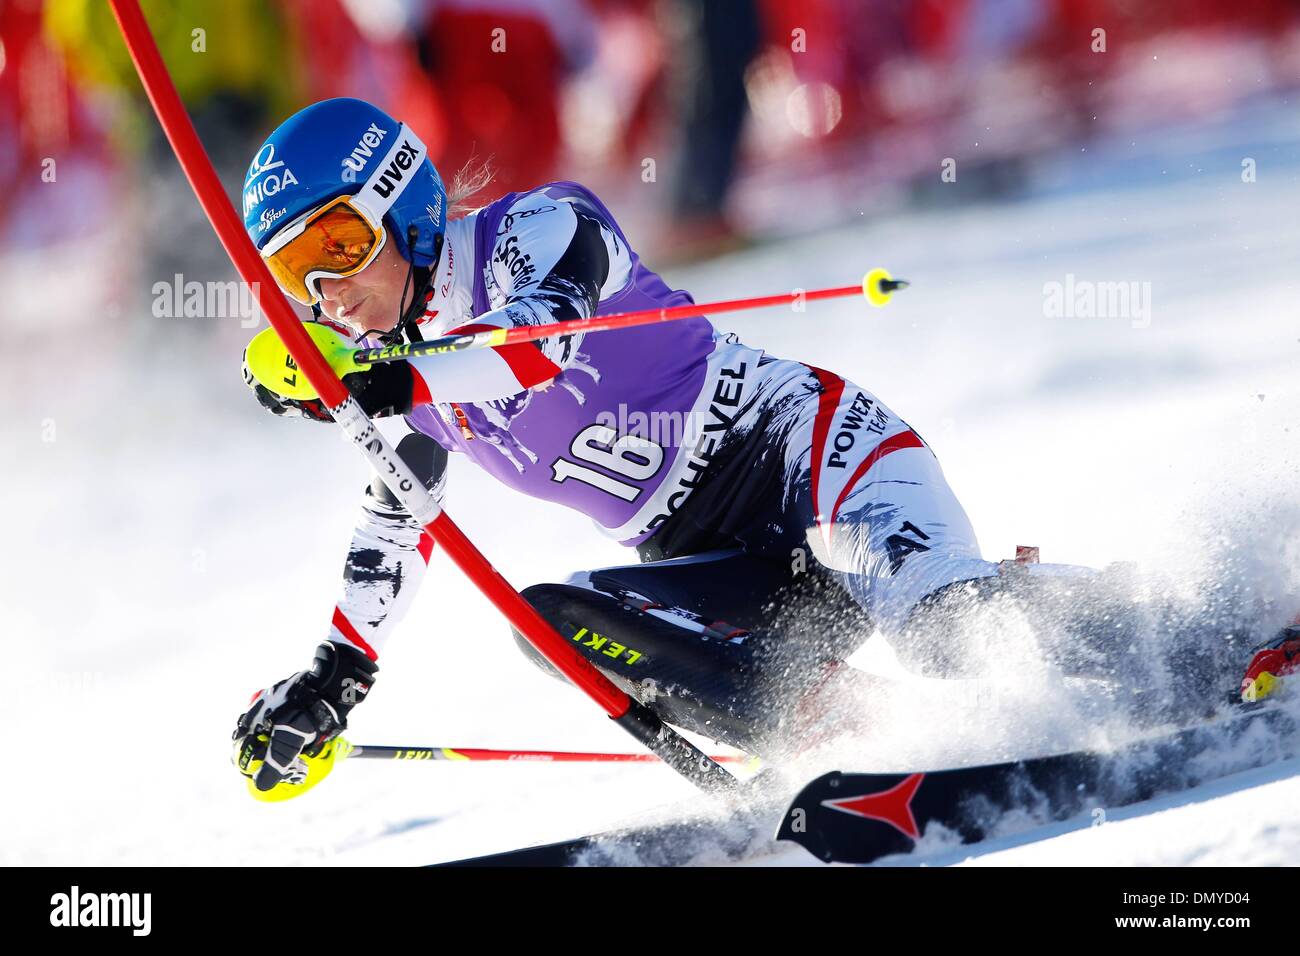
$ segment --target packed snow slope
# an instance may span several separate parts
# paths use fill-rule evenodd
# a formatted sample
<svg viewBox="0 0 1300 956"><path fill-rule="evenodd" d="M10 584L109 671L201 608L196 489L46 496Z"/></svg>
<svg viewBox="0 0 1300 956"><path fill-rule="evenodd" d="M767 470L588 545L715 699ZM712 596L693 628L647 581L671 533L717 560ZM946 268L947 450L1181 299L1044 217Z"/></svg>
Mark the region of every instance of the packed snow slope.
<svg viewBox="0 0 1300 956"><path fill-rule="evenodd" d="M251 801L228 759L232 724L253 691L306 666L328 623L366 466L331 427L274 419L259 409L239 379L239 350L252 332L234 320L154 319L146 309L151 276L138 276L139 314L110 320L93 277L119 282L95 244L8 254L15 340L41 345L40 353L4 356L5 546L0 552L9 738L0 862L12 864L420 864L553 839L636 818L638 812L692 793L663 766L352 763L302 800L268 806ZM1017 544L1040 545L1044 560L1094 565L1135 560L1194 583L1232 554L1264 596L1284 601L1300 592L1300 399L1295 390L1300 349L1300 112L1277 100L1192 126L1157 129L1043 161L1016 200L869 217L830 232L772 242L668 276L701 300L850 283L878 264L914 283L884 312L850 299L727 319L722 325L767 350L834 370L878 393L930 442L977 527L986 556L1009 557ZM579 694L544 676L519 656L500 617L436 550L423 593L385 656L372 699L356 712L349 735L356 743L621 750L632 743ZM939 842L894 863L1117 864L1300 863L1300 765L1293 761L1238 775L1187 794L1108 814L1106 827L1082 819L962 849ZM1009 673L989 697L927 685L846 770L963 762L1090 737L1090 729L1050 675ZM631 558L573 513L511 495L458 461L453 463L447 511L517 586ZM1047 316L1046 283L1133 282L1149 292L1149 313L1107 318ZM874 638L857 663L889 672L890 652ZM1257 182L1241 181L1244 157L1256 160ZM766 861L810 862L797 848Z"/></svg>

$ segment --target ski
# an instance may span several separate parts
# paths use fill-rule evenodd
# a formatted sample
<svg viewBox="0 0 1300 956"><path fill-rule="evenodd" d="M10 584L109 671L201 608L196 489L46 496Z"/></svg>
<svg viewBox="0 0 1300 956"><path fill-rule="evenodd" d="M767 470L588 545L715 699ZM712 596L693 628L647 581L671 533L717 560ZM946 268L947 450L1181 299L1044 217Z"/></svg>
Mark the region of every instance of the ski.
<svg viewBox="0 0 1300 956"><path fill-rule="evenodd" d="M1044 822L1069 818L1090 807L1118 807L1196 786L1206 780L1258 766L1295 754L1283 746L1300 724L1294 713L1261 704L1248 704L1238 712L1186 729L1135 742L1109 753L1082 751L973 767L914 773L827 773L805 786L790 804L780 824L776 839L795 842L823 861L860 864L911 851L933 825L958 833L963 843L975 843L989 835L1007 811L1028 809ZM1222 748L1226 767L1208 768L1199 763ZM1249 739L1256 728L1265 731Z"/></svg>
<svg viewBox="0 0 1300 956"><path fill-rule="evenodd" d="M1236 711L1195 726L1129 743L1113 752L1079 751L972 767L908 773L827 773L801 788L780 819L775 840L798 843L823 862L862 864L913 850L933 824L959 834L963 844L986 838L1009 810L1029 810L1043 823L1069 818L1091 806L1118 807L1189 788L1216 777L1259 766L1294 754L1284 744L1300 727L1300 716L1272 704L1241 704ZM442 867L684 866L732 862L773 851L771 797L754 788L750 805L735 805L730 819L704 818L619 829L432 865ZM1197 761L1222 749L1226 767L1202 767Z"/></svg>
<svg viewBox="0 0 1300 956"><path fill-rule="evenodd" d="M485 867L652 866L706 865L738 860L773 848L771 833L790 791L773 792L769 786L770 772L764 769L741 783L741 794L728 796L722 804L666 804L643 815L663 822L623 827L544 844L433 864L437 867Z"/></svg>
<svg viewBox="0 0 1300 956"><path fill-rule="evenodd" d="M540 845L432 865L436 867L565 867L588 866L681 866L735 861L758 851L769 841L770 827L763 827L753 818L743 814L721 826L714 820L699 820L613 830Z"/></svg>

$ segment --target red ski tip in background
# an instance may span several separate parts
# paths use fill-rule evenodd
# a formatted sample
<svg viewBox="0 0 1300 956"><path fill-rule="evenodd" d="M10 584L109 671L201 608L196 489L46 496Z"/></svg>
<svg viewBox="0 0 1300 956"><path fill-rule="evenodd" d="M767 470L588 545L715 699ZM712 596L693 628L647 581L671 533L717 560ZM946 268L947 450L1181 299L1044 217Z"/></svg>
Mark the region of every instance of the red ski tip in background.
<svg viewBox="0 0 1300 956"><path fill-rule="evenodd" d="M919 840L921 836L911 805L916 792L925 777L925 773L918 773L910 776L889 790L852 797L823 801L823 806L860 817L887 823L914 841Z"/></svg>

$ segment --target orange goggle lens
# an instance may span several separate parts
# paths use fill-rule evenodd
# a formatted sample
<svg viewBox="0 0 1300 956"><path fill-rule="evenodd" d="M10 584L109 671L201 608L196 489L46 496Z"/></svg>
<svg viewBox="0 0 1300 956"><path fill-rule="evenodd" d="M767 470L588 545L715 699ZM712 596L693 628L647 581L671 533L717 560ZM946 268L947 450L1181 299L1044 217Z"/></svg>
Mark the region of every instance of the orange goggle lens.
<svg viewBox="0 0 1300 956"><path fill-rule="evenodd" d="M277 282L284 291L306 305L316 304L318 297L309 282L313 281L316 273L342 278L354 274L369 264L382 246L383 232L377 229L346 201L348 197L341 198L311 214L301 232L266 257L267 264Z"/></svg>

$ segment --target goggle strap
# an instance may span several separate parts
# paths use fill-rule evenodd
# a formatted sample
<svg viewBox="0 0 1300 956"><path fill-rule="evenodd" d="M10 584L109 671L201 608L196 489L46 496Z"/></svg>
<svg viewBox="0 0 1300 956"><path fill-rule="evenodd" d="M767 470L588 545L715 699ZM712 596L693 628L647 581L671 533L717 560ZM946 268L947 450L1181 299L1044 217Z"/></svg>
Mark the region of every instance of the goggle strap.
<svg viewBox="0 0 1300 956"><path fill-rule="evenodd" d="M421 140L403 124L400 124L389 150L375 168L361 189L353 198L353 205L379 229L383 219L428 157L427 149Z"/></svg>

